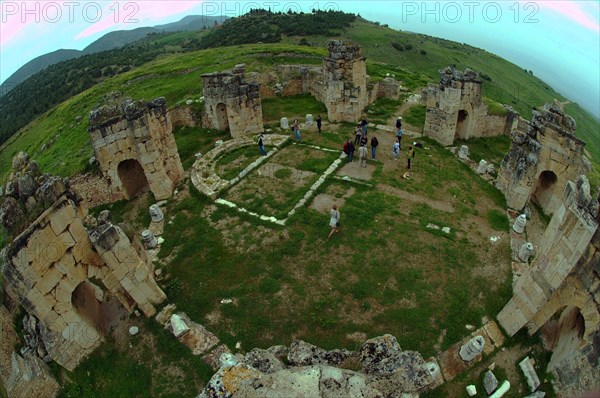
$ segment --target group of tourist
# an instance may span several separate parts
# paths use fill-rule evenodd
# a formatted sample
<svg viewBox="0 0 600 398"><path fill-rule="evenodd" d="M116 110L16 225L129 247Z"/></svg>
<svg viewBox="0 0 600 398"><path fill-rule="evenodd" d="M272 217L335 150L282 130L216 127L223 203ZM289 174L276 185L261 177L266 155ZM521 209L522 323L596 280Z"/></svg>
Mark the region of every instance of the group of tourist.
<svg viewBox="0 0 600 398"><path fill-rule="evenodd" d="M355 145L359 145L358 153L359 157L359 167L366 167L368 153L367 146L369 142L368 135L368 123L365 115L363 116L360 123L356 125L354 142L350 137L345 143L343 147L343 151L347 156L348 163L352 163L356 149ZM403 133L402 124L402 117L398 117L396 121L396 138L392 150L392 159L397 160L400 152ZM339 231L340 225L340 211L335 203L330 211L330 224L331 229L328 238ZM375 135L370 139L371 153L371 159L375 161L379 141ZM291 128L297 141L302 141L299 120L295 118ZM258 139L259 150L263 156L267 155L264 143L264 138L263 133L260 133ZM412 146L409 146L407 153L407 169L411 169L411 159L415 157L415 152ZM321 115L318 115L316 121L318 132L322 133L322 120Z"/></svg>

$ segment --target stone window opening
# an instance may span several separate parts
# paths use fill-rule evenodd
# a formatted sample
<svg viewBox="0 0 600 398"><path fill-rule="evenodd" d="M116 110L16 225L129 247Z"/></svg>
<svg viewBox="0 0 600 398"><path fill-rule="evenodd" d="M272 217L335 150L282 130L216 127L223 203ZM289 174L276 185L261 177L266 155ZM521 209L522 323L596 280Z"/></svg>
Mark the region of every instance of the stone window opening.
<svg viewBox="0 0 600 398"><path fill-rule="evenodd" d="M144 171L140 163L134 159L129 159L121 162L118 166L117 171L127 199L131 199L141 193L149 191L149 184Z"/></svg>
<svg viewBox="0 0 600 398"><path fill-rule="evenodd" d="M469 116L468 112L465 110L460 110L458 113L457 120L455 136L455 139L465 139L467 135Z"/></svg>
<svg viewBox="0 0 600 398"><path fill-rule="evenodd" d="M549 170L545 170L539 175L536 187L534 191L533 196L534 201L540 205L543 209L547 208L551 201L554 193L554 187L557 182L558 178L554 172Z"/></svg>
<svg viewBox="0 0 600 398"><path fill-rule="evenodd" d="M229 123L228 119L227 108L225 104L223 103L219 103L216 107L216 111L217 119L219 130L224 131L228 129L229 127Z"/></svg>

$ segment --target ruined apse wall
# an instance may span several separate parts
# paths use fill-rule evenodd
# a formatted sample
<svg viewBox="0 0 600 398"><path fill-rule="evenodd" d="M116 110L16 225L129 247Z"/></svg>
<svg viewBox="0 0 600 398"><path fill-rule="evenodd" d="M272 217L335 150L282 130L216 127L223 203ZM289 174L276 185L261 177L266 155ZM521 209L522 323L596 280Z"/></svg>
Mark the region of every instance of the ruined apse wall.
<svg viewBox="0 0 600 398"><path fill-rule="evenodd" d="M246 82L245 77L246 68L245 64L238 64L230 71L202 75L203 85L203 92L205 107L204 124L219 130L225 130L229 129L232 137L237 138L249 135L254 135L264 131L262 116L262 109L259 84Z"/></svg>
<svg viewBox="0 0 600 398"><path fill-rule="evenodd" d="M497 178L496 185L504 194L507 200L507 204L510 208L521 210L530 199L534 199L547 213L551 214L560 206L563 191L567 181L575 181L579 175L587 173L588 169L583 156L585 143L575 136L576 123L572 117L564 113L560 104L556 101L552 104L547 104L540 110L534 110L530 124L520 121L518 129L512 134L512 142L510 150L501 165Z"/></svg>
<svg viewBox="0 0 600 398"><path fill-rule="evenodd" d="M551 361L565 390L571 389L578 392L587 391L600 387L597 380L588 379L589 375L600 374L600 233L598 227L599 198L591 196L589 184L585 176L580 176L575 183L567 182L562 203L554 214L541 242L539 250L531 265L518 280L514 288L514 295L497 316L502 326L511 337L526 325L530 334L536 332L556 315L560 314L562 319L567 311L562 310L575 307L583 319L580 326L581 330L573 330L574 336L580 338L575 348L566 350L558 345ZM559 355L559 360L554 359L554 355Z"/></svg>
<svg viewBox="0 0 600 398"><path fill-rule="evenodd" d="M84 222L87 212L69 186L68 181L46 174L42 175L23 153L13 159L13 175L10 181L17 181L17 188L9 190L0 208L0 221L13 240L1 253L2 274L11 293L34 320L39 336L34 339L33 353L46 361L53 360L70 371L99 345L104 331L101 316L95 310L104 308L104 292L109 291L130 313L136 305L149 317L155 313L155 305L167 298L154 281L152 266L134 247L120 228L107 222L88 231ZM35 201L37 206L26 205ZM88 304L81 305L81 299Z"/></svg>
<svg viewBox="0 0 600 398"><path fill-rule="evenodd" d="M509 135L517 125L518 114L511 109L507 109L507 116L498 116L488 115L487 107L483 101L482 88L482 81L475 71L468 69L462 72L450 67L440 70L440 85L429 85L422 93L427 110L424 128L424 134L447 146L453 144L455 139L467 139L477 137L486 137L500 135Z"/></svg>
<svg viewBox="0 0 600 398"><path fill-rule="evenodd" d="M151 102L134 101L117 93L109 94L104 105L90 112L89 121L89 129L96 158L104 175L109 178L114 200L121 198L129 199L148 187L157 200L169 198L183 175L183 171L172 130L172 126L165 99L161 97Z"/></svg>

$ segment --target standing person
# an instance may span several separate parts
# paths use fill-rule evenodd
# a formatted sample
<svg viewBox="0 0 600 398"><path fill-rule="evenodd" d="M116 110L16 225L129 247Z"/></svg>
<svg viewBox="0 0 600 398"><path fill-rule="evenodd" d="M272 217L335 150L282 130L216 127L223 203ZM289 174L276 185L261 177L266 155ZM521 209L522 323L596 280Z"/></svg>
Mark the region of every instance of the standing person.
<svg viewBox="0 0 600 398"><path fill-rule="evenodd" d="M339 232L340 224L340 213L336 204L335 203L329 213L330 215L330 222L329 224L331 228L328 238L332 238L330 237L335 233Z"/></svg>
<svg viewBox="0 0 600 398"><path fill-rule="evenodd" d="M360 142L362 135L362 130L360 124L357 124L355 132L355 137L354 144L358 145Z"/></svg>
<svg viewBox="0 0 600 398"><path fill-rule="evenodd" d="M302 140L300 130L300 125L298 119L296 119L294 120L293 129L294 132L296 140L300 141Z"/></svg>
<svg viewBox="0 0 600 398"><path fill-rule="evenodd" d="M366 134L365 135L361 137L360 145L363 146L361 145L366 145L368 142L368 138Z"/></svg>
<svg viewBox="0 0 600 398"><path fill-rule="evenodd" d="M396 131L396 135L398 142L399 146L401 145L402 135L403 135L403 131L401 128Z"/></svg>
<svg viewBox="0 0 600 398"><path fill-rule="evenodd" d="M414 158L415 154L415 152L412 146L409 146L409 148L407 154L407 161L408 159L407 169L410 169L411 167L411 159Z"/></svg>
<svg viewBox="0 0 600 398"><path fill-rule="evenodd" d="M319 133L323 132L321 131L322 125L322 120L321 115L318 115L317 119L316 120L318 131Z"/></svg>
<svg viewBox="0 0 600 398"><path fill-rule="evenodd" d="M265 156L267 155L267 152L264 145L263 138L264 138L262 133L260 133L259 136L258 143L259 149L262 155Z"/></svg>
<svg viewBox="0 0 600 398"><path fill-rule="evenodd" d="M376 151L377 147L379 144L377 139L374 135L373 138L371 140L372 158L374 161L376 157Z"/></svg>
<svg viewBox="0 0 600 398"><path fill-rule="evenodd" d="M367 130L368 122L366 118L366 114L365 116L363 113L361 122L360 124L363 136L367 134Z"/></svg>
<svg viewBox="0 0 600 398"><path fill-rule="evenodd" d="M351 140L349 138L348 143L348 163L354 162L353 161L353 155L355 151L355 147Z"/></svg>
<svg viewBox="0 0 600 398"><path fill-rule="evenodd" d="M367 158L367 154L368 152L365 144L361 144L360 148L359 149L359 153L360 167L366 167Z"/></svg>
<svg viewBox="0 0 600 398"><path fill-rule="evenodd" d="M400 146L398 142L395 142L393 146L393 157L395 161L396 159L397 161L400 150Z"/></svg>
<svg viewBox="0 0 600 398"><path fill-rule="evenodd" d="M399 116L397 119L396 124L396 130L398 130L402 129L402 117Z"/></svg>

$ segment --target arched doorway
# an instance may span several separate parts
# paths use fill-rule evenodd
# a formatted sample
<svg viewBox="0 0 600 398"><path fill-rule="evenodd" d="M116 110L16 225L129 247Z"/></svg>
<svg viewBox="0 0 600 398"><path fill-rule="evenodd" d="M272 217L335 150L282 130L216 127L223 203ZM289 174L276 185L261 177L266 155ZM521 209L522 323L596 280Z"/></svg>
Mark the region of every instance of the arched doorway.
<svg viewBox="0 0 600 398"><path fill-rule="evenodd" d="M117 171L127 199L131 199L140 193L145 192L149 190L149 185L143 169L140 163L134 159L129 159L121 162L118 166Z"/></svg>
<svg viewBox="0 0 600 398"><path fill-rule="evenodd" d="M558 311L555 316L547 322L540 330L548 347L553 352L546 371L550 371L558 366L563 359L567 358L579 349L582 342L585 331L585 320L578 307L570 305Z"/></svg>
<svg viewBox="0 0 600 398"><path fill-rule="evenodd" d="M226 105L223 103L219 103L216 107L216 113L217 119L218 129L224 131L228 129L229 127L227 111Z"/></svg>
<svg viewBox="0 0 600 398"><path fill-rule="evenodd" d="M553 197L554 193L554 187L556 184L558 179L555 173L549 170L545 170L539 175L537 184L534 192L531 198L537 203L544 209L548 209Z"/></svg>
<svg viewBox="0 0 600 398"><path fill-rule="evenodd" d="M104 336L117 324L120 319L127 315L125 308L108 291L104 291L102 288L88 280L80 283L72 293L71 300L72 307L77 314L100 334Z"/></svg>
<svg viewBox="0 0 600 398"><path fill-rule="evenodd" d="M467 139L468 130L469 115L466 110L460 110L458 113L457 122L456 126L455 139Z"/></svg>

